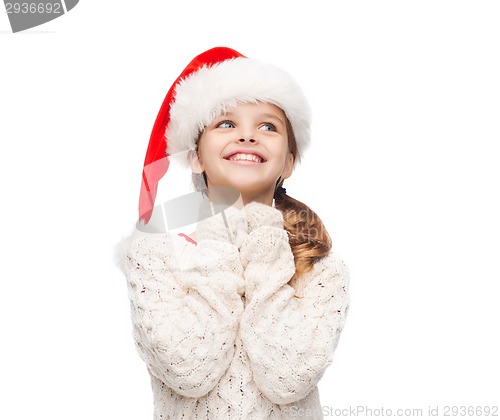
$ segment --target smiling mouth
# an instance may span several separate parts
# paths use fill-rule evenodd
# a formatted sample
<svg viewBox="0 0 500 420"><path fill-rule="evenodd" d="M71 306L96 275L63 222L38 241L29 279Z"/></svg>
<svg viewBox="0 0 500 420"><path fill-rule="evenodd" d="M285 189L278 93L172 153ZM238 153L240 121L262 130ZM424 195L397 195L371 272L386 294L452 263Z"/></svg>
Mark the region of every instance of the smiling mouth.
<svg viewBox="0 0 500 420"><path fill-rule="evenodd" d="M256 155L252 154L236 153L226 158L226 160L235 161L242 161L259 163L263 163L264 161L263 159Z"/></svg>

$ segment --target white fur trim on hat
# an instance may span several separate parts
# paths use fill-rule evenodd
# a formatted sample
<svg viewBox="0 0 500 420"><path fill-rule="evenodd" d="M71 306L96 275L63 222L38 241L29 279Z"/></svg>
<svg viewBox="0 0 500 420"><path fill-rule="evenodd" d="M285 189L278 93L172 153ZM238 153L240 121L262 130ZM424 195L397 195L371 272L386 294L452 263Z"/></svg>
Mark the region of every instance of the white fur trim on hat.
<svg viewBox="0 0 500 420"><path fill-rule="evenodd" d="M167 153L172 156L179 153L195 149L197 139L202 130L221 114L236 106L238 102L254 102L258 101L271 103L281 108L285 113L291 124L296 139L298 150L297 162L302 157L304 150L310 145L310 109L306 99L300 88L288 73L272 65L248 58L236 58L221 62L210 67L205 66L178 83L170 110L170 122L166 129L167 145Z"/></svg>

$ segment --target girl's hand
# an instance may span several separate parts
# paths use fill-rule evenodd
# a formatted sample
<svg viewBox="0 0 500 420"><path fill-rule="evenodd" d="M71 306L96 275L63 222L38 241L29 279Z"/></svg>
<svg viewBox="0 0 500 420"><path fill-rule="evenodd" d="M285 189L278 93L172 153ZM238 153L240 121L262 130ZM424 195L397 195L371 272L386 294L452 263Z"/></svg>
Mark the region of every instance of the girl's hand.
<svg viewBox="0 0 500 420"><path fill-rule="evenodd" d="M196 231L196 237L197 241L206 240L214 240L228 242L234 245L239 249L248 234L248 224L243 211L239 208L235 206L225 206L221 207L220 205L213 206L213 203L207 200L200 208L200 219Z"/></svg>
<svg viewBox="0 0 500 420"><path fill-rule="evenodd" d="M246 218L248 222L248 231L250 232L262 226L267 226L274 227L283 228L283 216L281 212L271 206L264 204L256 202L252 202L246 205L245 205L243 209L245 213Z"/></svg>

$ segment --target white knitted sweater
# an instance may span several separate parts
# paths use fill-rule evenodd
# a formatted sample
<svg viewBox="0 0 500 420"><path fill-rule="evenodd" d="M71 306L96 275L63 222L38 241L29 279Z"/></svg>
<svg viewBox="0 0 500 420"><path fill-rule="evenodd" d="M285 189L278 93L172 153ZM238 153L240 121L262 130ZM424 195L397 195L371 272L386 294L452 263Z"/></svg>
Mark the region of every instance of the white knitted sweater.
<svg viewBox="0 0 500 420"><path fill-rule="evenodd" d="M252 202L241 211L225 212L229 230L220 214L200 222L196 234L198 243L194 244L175 234L134 234L127 247L124 269L128 282L136 346L150 373L154 398L154 419L285 419L297 417L298 413L307 413L311 419L322 419L317 383L331 362L348 309L348 270L342 260L331 253L316 263L312 271L301 276L292 285L288 283L295 272L294 261L281 213L272 207Z"/></svg>

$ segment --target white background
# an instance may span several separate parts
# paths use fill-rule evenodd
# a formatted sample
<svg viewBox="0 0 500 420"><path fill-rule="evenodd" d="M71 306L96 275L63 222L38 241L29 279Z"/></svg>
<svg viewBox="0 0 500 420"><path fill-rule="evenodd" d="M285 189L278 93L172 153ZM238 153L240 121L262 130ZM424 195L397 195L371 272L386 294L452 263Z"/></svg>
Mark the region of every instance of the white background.
<svg viewBox="0 0 500 420"><path fill-rule="evenodd" d="M352 1L348 2L248 1L82 1L65 16L28 31L12 34L4 8L0 16L0 165L2 234L0 311L1 333L0 381L1 419L151 419L152 407L148 374L133 345L125 279L113 264L113 246L135 223L143 159L153 123L167 90L188 62L198 53L221 44L288 70L304 89L313 109L313 143L302 163L286 184L289 194L308 204L322 217L333 238L334 246L351 270L351 309L334 361L319 383L323 406L342 409L363 406L373 409L423 408L439 406L440 418L446 405L500 405L499 360L500 205L499 201L500 159L500 7L497 1Z"/></svg>

